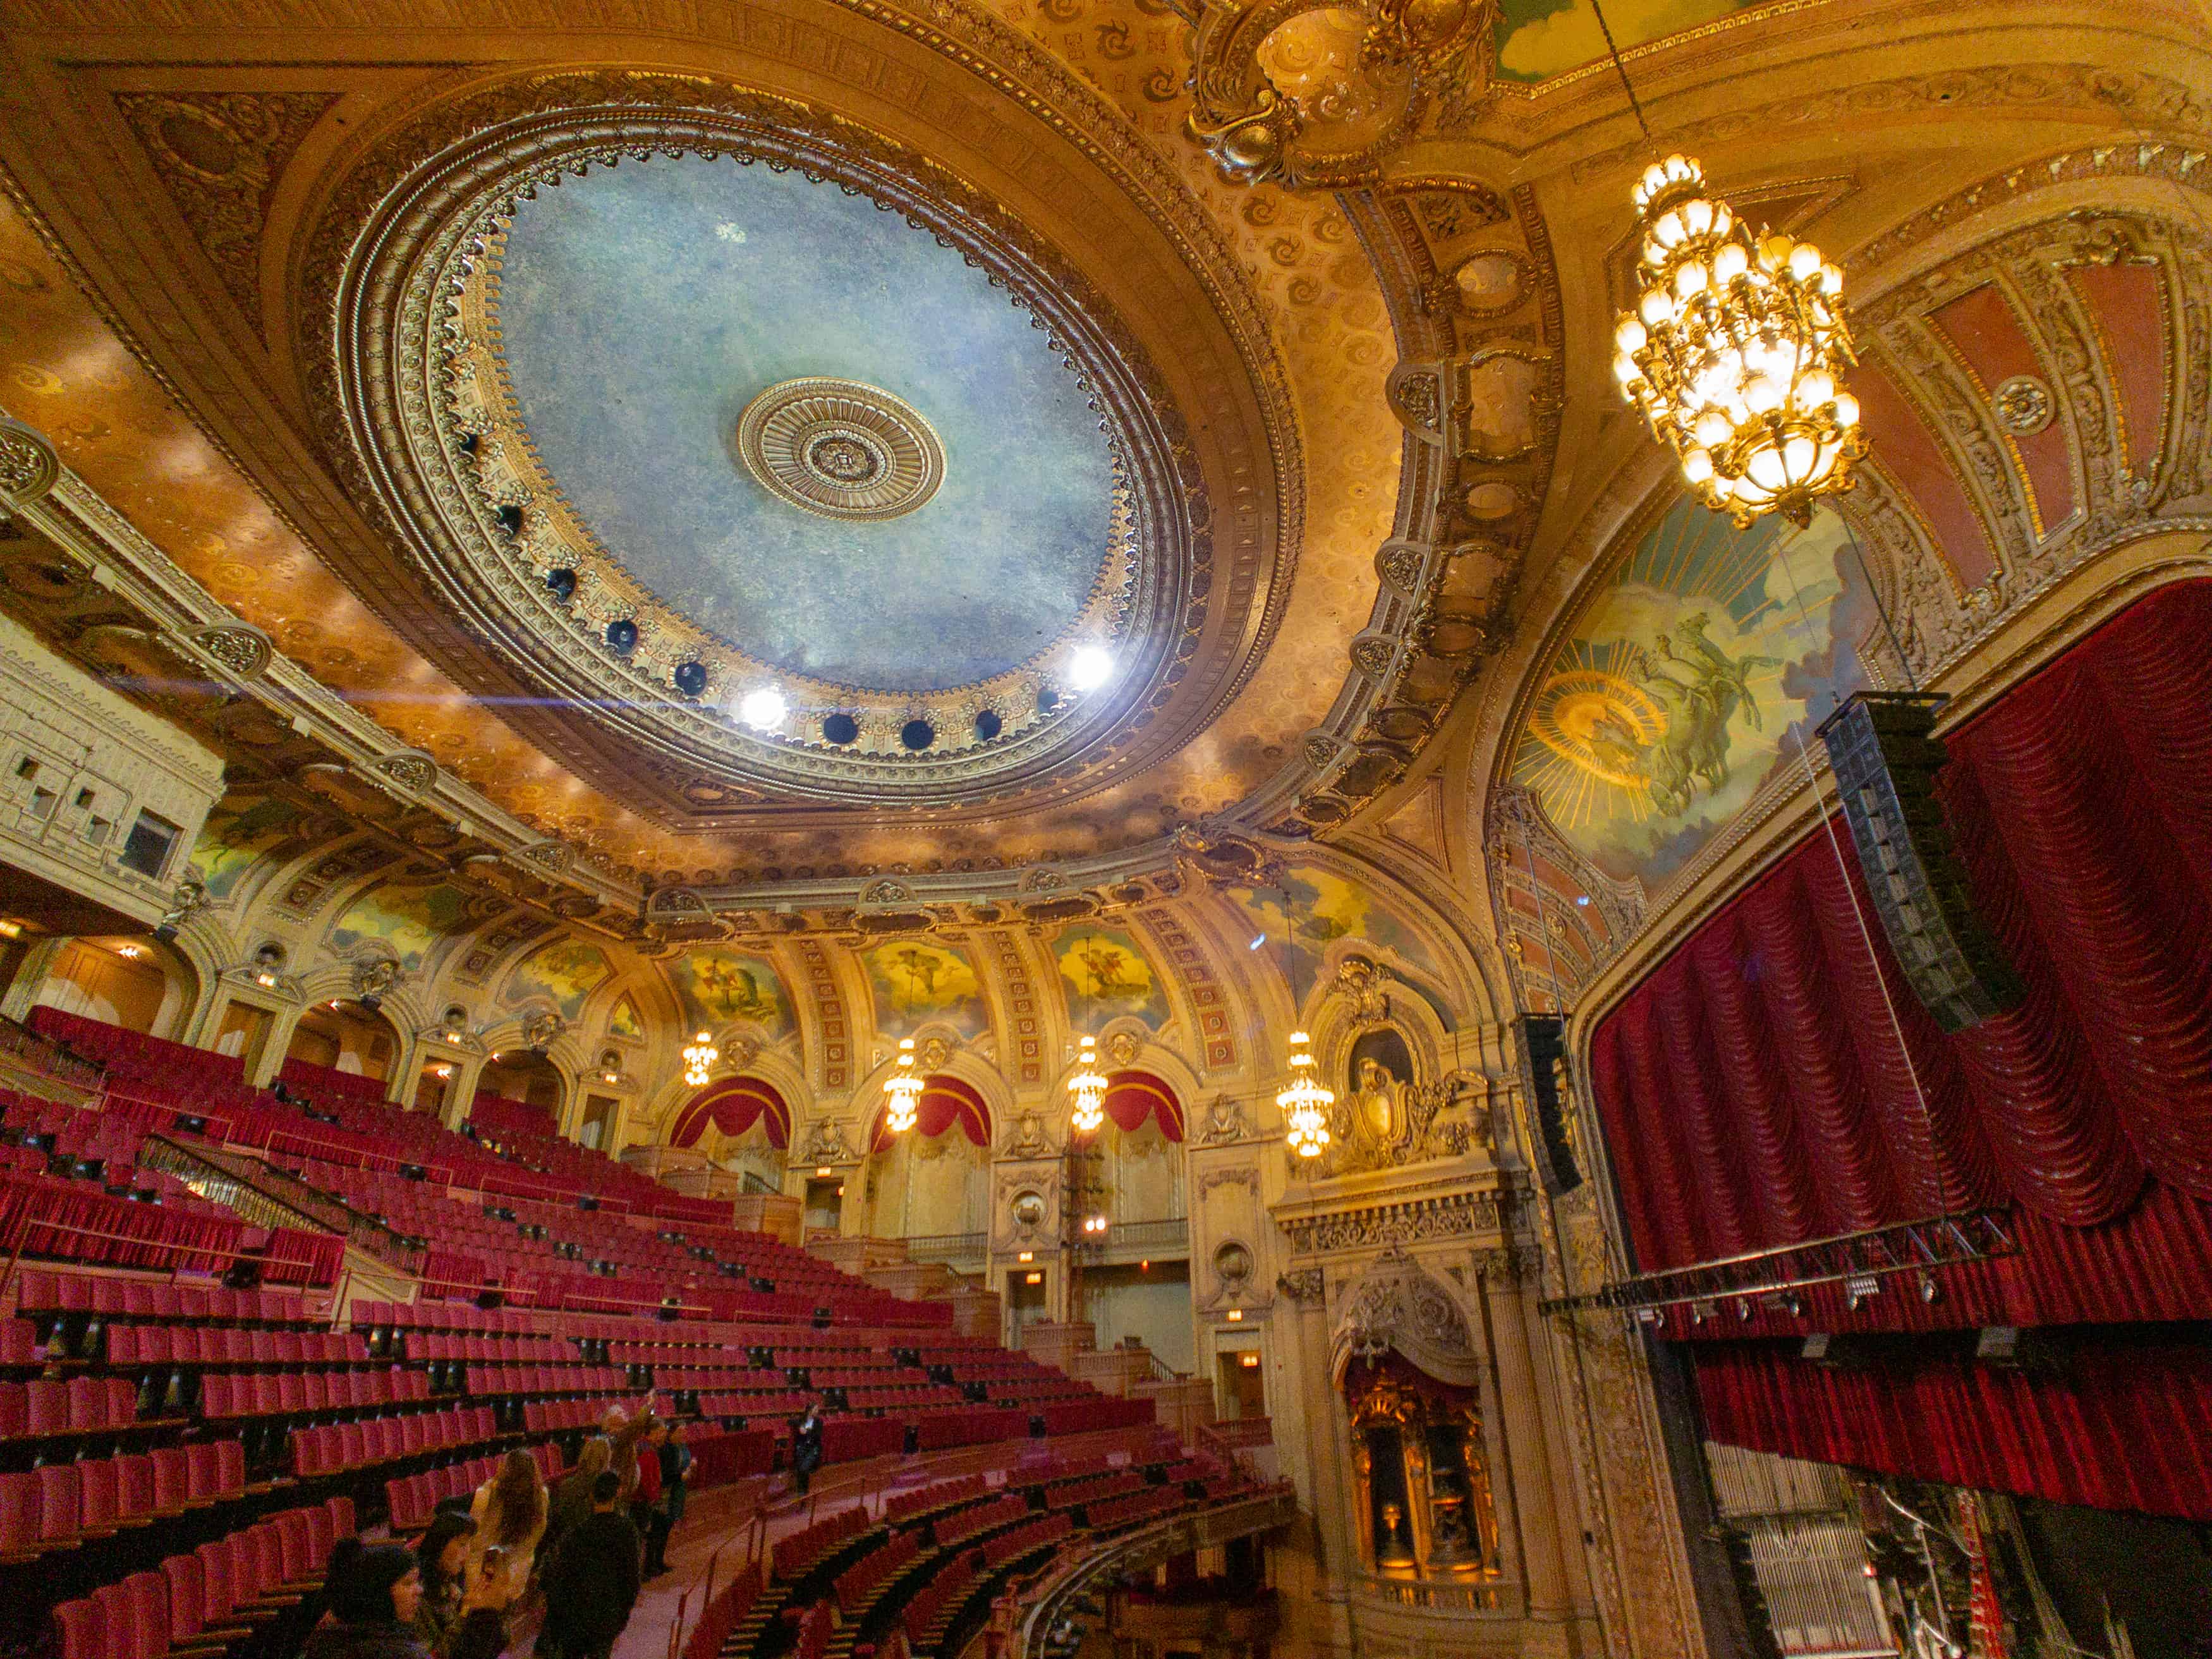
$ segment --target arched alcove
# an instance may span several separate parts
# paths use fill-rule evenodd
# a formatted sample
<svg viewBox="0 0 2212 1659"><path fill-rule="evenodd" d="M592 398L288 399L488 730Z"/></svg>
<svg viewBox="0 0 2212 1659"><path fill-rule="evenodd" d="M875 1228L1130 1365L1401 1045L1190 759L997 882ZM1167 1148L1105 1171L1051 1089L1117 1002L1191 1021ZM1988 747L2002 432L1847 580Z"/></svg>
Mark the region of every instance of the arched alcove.
<svg viewBox="0 0 2212 1659"><path fill-rule="evenodd" d="M482 1135L495 1137L511 1134L556 1135L567 1082L561 1072L544 1054L527 1048L499 1051L491 1055L480 1070L466 1118Z"/></svg>
<svg viewBox="0 0 2212 1659"><path fill-rule="evenodd" d="M988 1224L992 1115L980 1091L965 1079L939 1073L926 1079L914 1128L903 1133L891 1133L884 1110L878 1107L870 1136L868 1232L884 1237L933 1238L981 1233Z"/></svg>
<svg viewBox="0 0 2212 1659"><path fill-rule="evenodd" d="M37 994L35 1002L149 1035L173 1036L197 1005L199 977L179 953L163 941L143 938L82 937L64 941Z"/></svg>
<svg viewBox="0 0 2212 1659"><path fill-rule="evenodd" d="M319 1081L327 1085L329 1073L338 1073L381 1085L389 1080L404 1046L399 1030L381 1010L361 1000L332 998L302 1011L294 1026L278 1076L285 1084L312 1091Z"/></svg>

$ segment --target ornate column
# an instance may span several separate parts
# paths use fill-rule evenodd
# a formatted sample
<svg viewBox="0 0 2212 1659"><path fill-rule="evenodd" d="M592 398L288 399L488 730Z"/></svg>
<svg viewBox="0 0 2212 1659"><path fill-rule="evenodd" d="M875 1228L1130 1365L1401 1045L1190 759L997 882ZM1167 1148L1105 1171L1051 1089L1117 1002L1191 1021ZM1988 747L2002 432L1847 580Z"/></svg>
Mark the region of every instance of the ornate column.
<svg viewBox="0 0 2212 1659"><path fill-rule="evenodd" d="M1511 1487L1515 1528L1520 1540L1529 1611L1537 1617L1567 1618L1574 1612L1559 1547L1559 1496L1553 1486L1536 1374L1528 1342L1520 1255L1510 1243L1477 1253L1475 1261L1483 1287Z"/></svg>

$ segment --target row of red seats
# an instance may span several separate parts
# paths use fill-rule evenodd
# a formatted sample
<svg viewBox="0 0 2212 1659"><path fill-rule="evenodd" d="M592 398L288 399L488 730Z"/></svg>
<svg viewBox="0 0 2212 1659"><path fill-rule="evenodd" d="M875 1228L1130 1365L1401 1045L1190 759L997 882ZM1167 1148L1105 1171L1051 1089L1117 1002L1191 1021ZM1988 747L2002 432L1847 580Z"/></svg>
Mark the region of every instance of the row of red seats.
<svg viewBox="0 0 2212 1659"><path fill-rule="evenodd" d="M757 1601L763 1583L758 1564L750 1564L733 1577L730 1583L715 1594L702 1610L698 1622L685 1638L681 1659L719 1659L726 1643Z"/></svg>
<svg viewBox="0 0 2212 1659"><path fill-rule="evenodd" d="M981 1552L967 1552L932 1575L927 1583L908 1601L902 1618L910 1649L918 1650L943 1608L965 1596L976 1578L979 1566L986 1559Z"/></svg>
<svg viewBox="0 0 2212 1659"><path fill-rule="evenodd" d="M246 1495L246 1466L240 1442L225 1440L72 1463L52 1463L27 1471L0 1474L0 1559L22 1560L48 1550L72 1548L86 1538L108 1536L125 1526Z"/></svg>
<svg viewBox="0 0 2212 1659"><path fill-rule="evenodd" d="M594 1426L603 1420L608 1409L619 1407L629 1413L638 1405L635 1396L626 1395L607 1395L557 1401L532 1401L524 1403L525 1430L532 1434L549 1434Z"/></svg>
<svg viewBox="0 0 2212 1659"><path fill-rule="evenodd" d="M412 1476L390 1480L386 1483L391 1527L395 1533L418 1531L428 1526L440 1502L469 1493L495 1474L501 1458L488 1455ZM543 1480L556 1480L563 1469L558 1445L547 1440L531 1449Z"/></svg>
<svg viewBox="0 0 2212 1659"><path fill-rule="evenodd" d="M1016 1528L988 1541L982 1549L987 1565L995 1567L1069 1534L1073 1531L1072 1519L1066 1512L1057 1512Z"/></svg>
<svg viewBox="0 0 2212 1659"><path fill-rule="evenodd" d="M915 1420L918 1448L923 1451L1025 1437L1030 1432L1030 1413L1018 1409L969 1407L964 1410L921 1414Z"/></svg>
<svg viewBox="0 0 2212 1659"><path fill-rule="evenodd" d="M878 1588L919 1556L922 1544L918 1534L905 1534L893 1537L841 1572L834 1582L833 1595L841 1611L848 1615L857 1611Z"/></svg>
<svg viewBox="0 0 2212 1659"><path fill-rule="evenodd" d="M886 1497L882 1507L882 1518L895 1524L982 1497L989 1488L983 1476L976 1474L940 1481Z"/></svg>
<svg viewBox="0 0 2212 1659"><path fill-rule="evenodd" d="M230 1328L181 1325L110 1326L106 1332L106 1358L111 1365L155 1364L238 1364L332 1367L371 1362L365 1339L356 1333Z"/></svg>
<svg viewBox="0 0 2212 1659"><path fill-rule="evenodd" d="M562 1364L574 1363L579 1357L574 1345L550 1336L479 1336L422 1331L406 1337L404 1352L410 1361L460 1360L468 1362Z"/></svg>
<svg viewBox="0 0 2212 1659"><path fill-rule="evenodd" d="M1180 1508L1186 1499L1179 1488L1162 1488L1089 1506L1085 1511L1086 1525L1095 1531L1155 1518Z"/></svg>
<svg viewBox="0 0 2212 1659"><path fill-rule="evenodd" d="M1141 1475L1131 1470L1052 1483L1045 1488L1046 1506L1050 1510L1064 1510L1119 1497L1143 1489L1146 1482Z"/></svg>
<svg viewBox="0 0 2212 1659"><path fill-rule="evenodd" d="M743 1417L794 1415L804 1411L807 1404L817 1397L807 1391L787 1390L757 1394L721 1393L700 1395L701 1413L708 1417Z"/></svg>
<svg viewBox="0 0 2212 1659"><path fill-rule="evenodd" d="M1153 1401L1144 1398L1122 1398L1098 1395L1079 1401L1046 1406L1041 1413L1048 1436L1098 1430L1139 1426L1157 1421L1158 1414Z"/></svg>
<svg viewBox="0 0 2212 1659"><path fill-rule="evenodd" d="M289 1436L292 1467L296 1478L311 1479L489 1442L500 1437L492 1407L482 1406L385 1417L294 1430Z"/></svg>
<svg viewBox="0 0 2212 1659"><path fill-rule="evenodd" d="M1031 1511L1026 1498L1010 1493L994 1500L967 1507L938 1518L931 1526L935 1542L941 1547L955 1544L1019 1519Z"/></svg>
<svg viewBox="0 0 2212 1659"><path fill-rule="evenodd" d="M210 1419L288 1415L423 1403L432 1396L428 1372L395 1366L382 1369L305 1373L208 1374L201 1379L200 1415Z"/></svg>
<svg viewBox="0 0 2212 1659"><path fill-rule="evenodd" d="M196 1325L293 1326L323 1328L324 1324L301 1293L271 1290L240 1290L221 1285L40 1267L24 1267L19 1274L18 1310L19 1313L95 1313L104 1317Z"/></svg>
<svg viewBox="0 0 2212 1659"><path fill-rule="evenodd" d="M465 1372L466 1392L473 1395L560 1393L616 1390L623 1387L627 1378L620 1368L607 1366L532 1366L470 1364Z"/></svg>
<svg viewBox="0 0 2212 1659"><path fill-rule="evenodd" d="M0 1438L112 1431L132 1426L137 1421L138 1387L127 1378L76 1376L67 1380L40 1379L26 1382L0 1382Z"/></svg>
<svg viewBox="0 0 2212 1659"><path fill-rule="evenodd" d="M339 1497L321 1506L289 1510L161 1563L159 1570L140 1572L52 1609L54 1659L161 1659L169 1653L210 1650L246 1636L249 1628L317 1588L336 1542L356 1533L350 1501Z"/></svg>
<svg viewBox="0 0 2212 1659"><path fill-rule="evenodd" d="M864 1508L856 1505L777 1540L770 1556L775 1577L787 1581L804 1576L813 1565L846 1542L862 1534L869 1527Z"/></svg>

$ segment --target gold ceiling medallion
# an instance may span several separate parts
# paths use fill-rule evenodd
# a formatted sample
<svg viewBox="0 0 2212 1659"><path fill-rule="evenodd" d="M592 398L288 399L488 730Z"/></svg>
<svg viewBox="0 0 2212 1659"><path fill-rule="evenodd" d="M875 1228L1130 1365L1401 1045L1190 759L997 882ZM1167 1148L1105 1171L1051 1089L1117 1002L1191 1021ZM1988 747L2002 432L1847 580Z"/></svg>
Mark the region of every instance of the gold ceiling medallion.
<svg viewBox="0 0 2212 1659"><path fill-rule="evenodd" d="M1374 180L1389 154L1431 127L1454 123L1488 87L1498 0L1365 0L1360 4L1318 5L1294 0L1257 0L1257 3L1206 5L1197 22L1193 78L1194 105L1187 128L1232 183L1331 188Z"/></svg>
<svg viewBox="0 0 2212 1659"><path fill-rule="evenodd" d="M738 451L752 477L777 498L810 513L841 520L881 520L902 516L927 503L942 483L945 461L941 442L927 420L905 401L879 388L842 378L804 377L777 383L759 394L742 412L737 426Z"/></svg>

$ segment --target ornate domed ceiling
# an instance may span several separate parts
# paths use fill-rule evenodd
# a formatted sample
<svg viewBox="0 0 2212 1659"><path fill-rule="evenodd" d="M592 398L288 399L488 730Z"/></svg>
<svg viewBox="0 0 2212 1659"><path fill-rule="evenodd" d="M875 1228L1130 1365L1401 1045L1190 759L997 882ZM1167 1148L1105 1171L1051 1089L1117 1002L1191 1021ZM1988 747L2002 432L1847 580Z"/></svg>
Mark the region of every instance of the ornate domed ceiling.
<svg viewBox="0 0 2212 1659"><path fill-rule="evenodd" d="M892 738L931 694L964 690L1012 730L1028 723L1041 689L1070 691L1058 662L1075 640L1110 647L1133 584L1136 534L1115 476L1125 434L1108 432L1080 371L988 273L866 196L793 171L689 155L601 169L528 196L464 282L462 340L444 367L479 446L478 486L495 500L525 496L521 550L538 572L577 571L576 605L596 622L631 616L643 626L635 653L666 671L700 661L708 702L763 684L781 684L793 709L787 732L817 738L825 714L859 713L861 743Z"/></svg>

